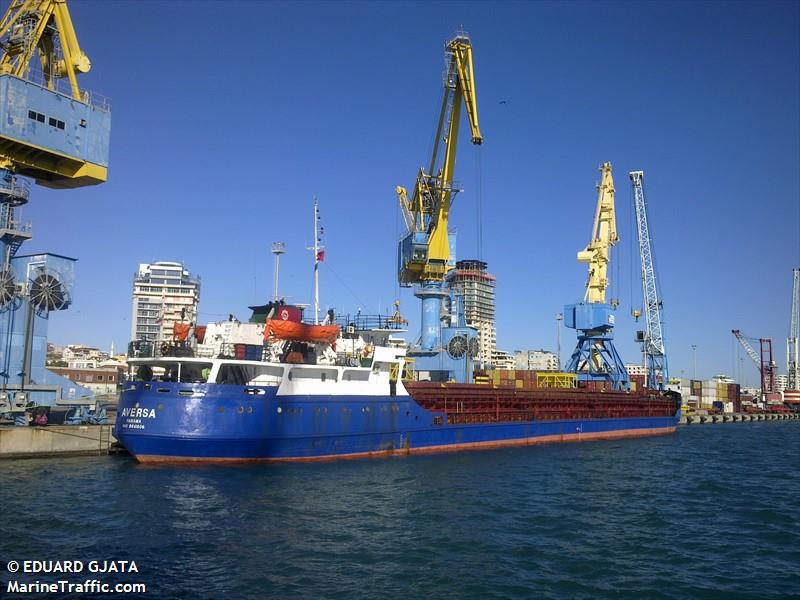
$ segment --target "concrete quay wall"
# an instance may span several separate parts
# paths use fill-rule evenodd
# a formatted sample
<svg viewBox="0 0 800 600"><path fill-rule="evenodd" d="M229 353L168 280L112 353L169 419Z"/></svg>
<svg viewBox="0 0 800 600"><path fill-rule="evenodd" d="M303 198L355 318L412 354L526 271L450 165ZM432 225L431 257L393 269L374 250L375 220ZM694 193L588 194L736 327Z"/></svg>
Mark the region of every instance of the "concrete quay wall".
<svg viewBox="0 0 800 600"><path fill-rule="evenodd" d="M0 427L0 459L9 458L25 458L78 455L99 455L108 454L111 446L116 440L112 434L113 425L62 425L39 427Z"/></svg>

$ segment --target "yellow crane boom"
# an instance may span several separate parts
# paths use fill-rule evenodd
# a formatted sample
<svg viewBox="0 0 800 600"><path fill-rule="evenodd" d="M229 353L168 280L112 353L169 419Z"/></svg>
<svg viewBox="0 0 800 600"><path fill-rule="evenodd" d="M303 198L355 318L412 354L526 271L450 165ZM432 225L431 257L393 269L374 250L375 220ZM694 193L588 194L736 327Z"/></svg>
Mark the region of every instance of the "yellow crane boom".
<svg viewBox="0 0 800 600"><path fill-rule="evenodd" d="M65 77L69 79L72 97L77 100L83 100L78 86L76 74L89 72L91 65L89 59L80 47L65 0L13 0L0 23L0 39L6 38L5 51L0 58L0 74L10 74L20 78L27 78L34 55L38 56L45 84L48 89L54 89L56 79Z"/></svg>
<svg viewBox="0 0 800 600"><path fill-rule="evenodd" d="M610 248L618 242L615 213L615 193L611 162L601 164L600 170L602 174L600 183L597 187L598 193L597 205L594 220L591 240L587 247L577 254L578 261L588 263L589 271L584 301L592 303L606 303L606 290L609 284L608 275L610 256Z"/></svg>
<svg viewBox="0 0 800 600"><path fill-rule="evenodd" d="M404 187L400 186L396 189L408 231L401 242L398 278L402 285L426 282L440 282L444 280L450 255L448 232L449 216L454 194L458 191L453 188L456 154L462 103L465 108L470 126L472 143L478 145L484 141L479 127L471 41L466 34L460 33L446 44L447 71L445 78L443 99L439 116L434 146L428 170L420 167L411 198ZM444 152L441 156L441 142L444 142Z"/></svg>

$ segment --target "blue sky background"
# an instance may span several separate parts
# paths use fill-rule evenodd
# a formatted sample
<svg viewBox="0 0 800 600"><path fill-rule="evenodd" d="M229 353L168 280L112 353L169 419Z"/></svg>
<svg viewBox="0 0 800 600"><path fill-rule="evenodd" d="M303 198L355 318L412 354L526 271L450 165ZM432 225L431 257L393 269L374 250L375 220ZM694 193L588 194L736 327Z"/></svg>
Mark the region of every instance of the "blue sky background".
<svg viewBox="0 0 800 600"><path fill-rule="evenodd" d="M110 180L90 190L54 191L36 186L22 216L34 223L34 237L22 252L49 251L79 258L73 308L51 316L51 342L123 347L129 337L132 275L140 261L179 260L202 277L201 321L234 314L247 318L246 305L269 297L273 283L272 241L283 240L289 248L281 263L281 293L294 302L311 300L312 198L318 196L328 251L321 272L321 304L345 311L386 311L398 294L415 339L419 321L419 301L396 285L395 241L402 232L394 186L412 184L419 166L428 161L441 92L444 41L461 26L472 35L483 147L475 150L463 129L456 176L464 189L453 209L460 259L477 256L477 203L483 199L482 256L497 277L497 336L500 349L555 348L557 312L583 295L587 269L574 256L589 240L601 161L614 163L620 240L612 259L613 293L622 300L617 319L618 349L628 363L640 360L630 309L641 297L627 172L644 169L656 258L663 293L669 358L673 375L692 376L692 343L697 345L697 376L742 372L745 383L756 383L756 369L736 347L730 329L773 339L781 372L785 371L785 342L789 327L792 268L800 265L800 11L796 2L473 3L69 2L79 41L94 64L82 86L111 97L113 106ZM563 329L562 360L574 347L575 331Z"/></svg>

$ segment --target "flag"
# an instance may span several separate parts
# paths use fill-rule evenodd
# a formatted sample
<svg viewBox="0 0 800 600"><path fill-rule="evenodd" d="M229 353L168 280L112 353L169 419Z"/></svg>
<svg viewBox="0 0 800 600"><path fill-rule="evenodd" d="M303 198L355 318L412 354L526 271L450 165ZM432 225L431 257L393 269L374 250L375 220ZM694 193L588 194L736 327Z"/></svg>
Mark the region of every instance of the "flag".
<svg viewBox="0 0 800 600"><path fill-rule="evenodd" d="M318 251L316 257L316 262L323 262L324 260L325 253L324 249Z"/></svg>

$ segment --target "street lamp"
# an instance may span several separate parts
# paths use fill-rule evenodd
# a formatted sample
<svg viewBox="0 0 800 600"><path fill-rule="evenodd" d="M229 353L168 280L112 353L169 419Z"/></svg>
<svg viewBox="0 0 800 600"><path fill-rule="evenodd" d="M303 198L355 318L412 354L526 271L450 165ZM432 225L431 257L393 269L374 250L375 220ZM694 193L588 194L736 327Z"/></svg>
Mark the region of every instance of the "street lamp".
<svg viewBox="0 0 800 600"><path fill-rule="evenodd" d="M274 242L271 247L271 251L275 256L274 281L274 294L273 298L276 302L279 297L278 289L279 273L279 263L281 254L285 253L285 244L282 242Z"/></svg>
<svg viewBox="0 0 800 600"><path fill-rule="evenodd" d="M693 344L691 346L693 353L693 379L695 380L697 379L696 372L696 351L697 345Z"/></svg>
<svg viewBox="0 0 800 600"><path fill-rule="evenodd" d="M562 313L558 313L556 316L557 326L557 349L558 367L559 371L562 369L561 364L560 341L560 330L561 322L564 318Z"/></svg>

